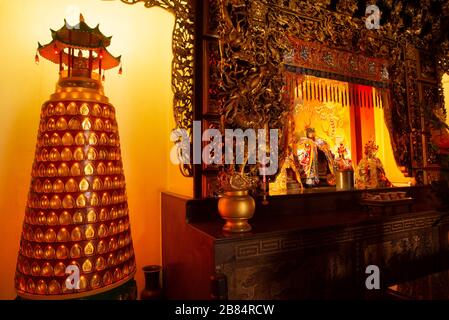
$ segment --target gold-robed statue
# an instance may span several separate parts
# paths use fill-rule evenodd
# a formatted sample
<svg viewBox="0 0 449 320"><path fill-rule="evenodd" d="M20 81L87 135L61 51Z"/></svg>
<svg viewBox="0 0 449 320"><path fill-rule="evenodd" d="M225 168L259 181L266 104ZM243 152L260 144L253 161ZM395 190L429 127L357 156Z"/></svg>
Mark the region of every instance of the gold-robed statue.
<svg viewBox="0 0 449 320"><path fill-rule="evenodd" d="M375 156L377 152L379 147L371 139L365 146L365 156L360 162L357 168L356 173L356 188L361 189L380 188L391 187L392 185L388 178L387 179L386 174L380 159Z"/></svg>
<svg viewBox="0 0 449 320"><path fill-rule="evenodd" d="M280 192L288 192L303 191L304 189L301 178L301 173L302 169L297 156L297 151L298 137L294 136L291 139L291 143L287 147L287 152L283 163L281 163L281 168L275 182L270 183L270 191L275 193Z"/></svg>
<svg viewBox="0 0 449 320"><path fill-rule="evenodd" d="M302 169L302 173L305 178L305 184L310 187L318 186L320 184L320 180L325 180L328 185L335 185L334 156L328 143L323 139L316 137L315 128L306 128L306 137L299 138L297 152L297 156Z"/></svg>

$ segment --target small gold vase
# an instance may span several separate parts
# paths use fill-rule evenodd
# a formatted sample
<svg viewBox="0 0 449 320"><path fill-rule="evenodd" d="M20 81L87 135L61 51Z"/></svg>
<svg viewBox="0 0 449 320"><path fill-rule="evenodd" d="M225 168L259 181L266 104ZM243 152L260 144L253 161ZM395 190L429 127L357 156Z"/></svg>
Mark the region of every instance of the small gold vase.
<svg viewBox="0 0 449 320"><path fill-rule="evenodd" d="M223 231L233 233L241 233L250 231L251 227L247 221L253 217L255 210L255 201L249 194L248 190L244 190L240 191L228 191L218 200L218 208L220 215L226 222L223 228Z"/></svg>

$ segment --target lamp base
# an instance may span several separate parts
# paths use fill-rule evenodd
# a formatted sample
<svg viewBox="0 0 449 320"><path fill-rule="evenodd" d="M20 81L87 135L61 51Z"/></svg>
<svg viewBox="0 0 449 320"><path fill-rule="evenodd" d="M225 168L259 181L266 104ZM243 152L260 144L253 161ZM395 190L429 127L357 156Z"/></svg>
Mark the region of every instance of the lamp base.
<svg viewBox="0 0 449 320"><path fill-rule="evenodd" d="M71 299L74 300L137 300L137 285L135 280L131 279L122 285L109 291L98 294L91 296L85 297L78 299ZM17 296L15 300L30 300Z"/></svg>

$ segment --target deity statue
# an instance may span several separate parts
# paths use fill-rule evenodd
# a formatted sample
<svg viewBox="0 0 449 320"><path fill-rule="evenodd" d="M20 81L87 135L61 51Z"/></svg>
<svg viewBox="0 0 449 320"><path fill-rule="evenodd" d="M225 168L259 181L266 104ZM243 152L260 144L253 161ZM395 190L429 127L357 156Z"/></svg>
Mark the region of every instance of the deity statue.
<svg viewBox="0 0 449 320"><path fill-rule="evenodd" d="M378 188L391 187L392 185L386 176L386 174L380 159L375 156L377 152L379 147L373 141L369 141L365 146L365 154L364 158L360 162L356 171L356 188L361 189Z"/></svg>
<svg viewBox="0 0 449 320"><path fill-rule="evenodd" d="M301 167L297 158L295 154L294 150L297 150L298 139L295 135L293 138L292 145L287 147L287 157L286 157L284 165L286 169L290 169L293 174L293 176L287 176L287 188L298 185L299 189L303 190L303 183L302 185L300 170L301 172Z"/></svg>
<svg viewBox="0 0 449 320"><path fill-rule="evenodd" d="M317 186L319 185L321 180L325 180L328 185L335 185L334 162L334 156L328 143L323 139L316 137L316 133L314 128L306 128L306 137L298 138L299 141L297 151L297 156L304 176L306 180L306 185L310 187Z"/></svg>
<svg viewBox="0 0 449 320"><path fill-rule="evenodd" d="M75 76L84 77L88 77L90 76L89 71L89 61L88 59L83 57L83 55L82 50L79 50L77 56L73 55L73 75Z"/></svg>
<svg viewBox="0 0 449 320"><path fill-rule="evenodd" d="M338 157L335 161L337 170L340 171L353 171L353 167L351 159L346 159L346 156L347 150L343 143L340 143L339 147L338 148Z"/></svg>

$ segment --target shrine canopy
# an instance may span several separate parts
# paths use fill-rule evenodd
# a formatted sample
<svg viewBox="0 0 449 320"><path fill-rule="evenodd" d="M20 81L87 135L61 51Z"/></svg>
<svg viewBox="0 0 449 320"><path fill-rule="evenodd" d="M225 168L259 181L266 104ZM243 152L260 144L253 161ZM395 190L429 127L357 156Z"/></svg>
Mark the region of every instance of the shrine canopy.
<svg viewBox="0 0 449 320"><path fill-rule="evenodd" d="M64 66L67 66L69 77L83 74L89 77L93 70L99 70L100 76L102 71L114 68L121 64L121 56L115 57L105 48L110 45L112 36L108 37L102 34L98 25L94 28L89 27L85 22L81 14L79 24L75 26L70 26L64 19L64 26L57 31L51 30L52 41L45 45L38 44L38 51L41 56L55 63L60 65L60 71L64 70ZM38 62L38 57L36 53L36 62Z"/></svg>

